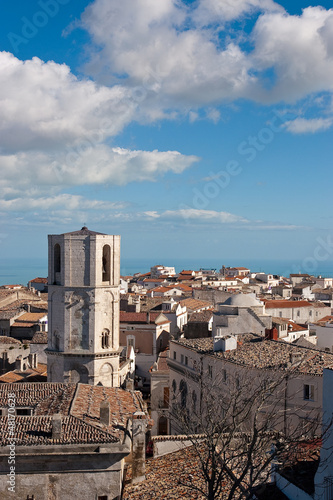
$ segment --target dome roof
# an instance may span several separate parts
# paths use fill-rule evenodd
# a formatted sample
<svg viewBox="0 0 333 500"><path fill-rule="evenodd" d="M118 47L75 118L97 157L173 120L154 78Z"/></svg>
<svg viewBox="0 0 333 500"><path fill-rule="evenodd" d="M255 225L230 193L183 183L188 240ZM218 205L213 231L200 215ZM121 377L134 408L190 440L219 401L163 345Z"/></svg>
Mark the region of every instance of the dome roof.
<svg viewBox="0 0 333 500"><path fill-rule="evenodd" d="M252 294L238 293L231 296L222 304L224 305L228 305L236 307L245 307L262 306L261 302L256 298L254 294Z"/></svg>

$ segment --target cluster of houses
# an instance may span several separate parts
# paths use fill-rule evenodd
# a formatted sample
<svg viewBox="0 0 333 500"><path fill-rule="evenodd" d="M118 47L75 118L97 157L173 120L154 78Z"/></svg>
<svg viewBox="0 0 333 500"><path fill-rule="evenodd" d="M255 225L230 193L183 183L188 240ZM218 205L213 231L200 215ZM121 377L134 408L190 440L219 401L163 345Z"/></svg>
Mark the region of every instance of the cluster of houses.
<svg viewBox="0 0 333 500"><path fill-rule="evenodd" d="M292 368L294 375L285 388L283 400L278 399L282 410L293 415L286 427L306 425L311 418L323 418L323 410L331 404L326 395L333 390L333 321L332 308L333 278L316 277L305 274L292 274L288 277L251 271L245 267L223 267L219 270L209 269L175 271L175 267L153 266L148 273L120 277L120 237L96 233L84 227L79 231L49 236L49 278L33 278L27 286L11 285L0 287L0 407L4 430L9 417L8 394L15 394L17 423L16 497L6 488L9 433L2 432L0 480L2 491L8 491L6 498L48 498L62 498L67 484L79 498L107 500L119 498L149 498L148 478L155 475L153 460L145 470L145 451L152 448L157 465L163 455L163 463L181 460L180 447L190 454L189 445L176 422L170 418L170 408L178 393L184 410L189 416L202 399L202 392L208 381L225 388L232 380L239 387L243 380L259 378L263 380ZM292 479L276 472L274 481L289 499L323 498L333 483L333 467L326 464L325 472L319 468L310 493L292 483ZM302 408L296 416L293 409Z"/></svg>

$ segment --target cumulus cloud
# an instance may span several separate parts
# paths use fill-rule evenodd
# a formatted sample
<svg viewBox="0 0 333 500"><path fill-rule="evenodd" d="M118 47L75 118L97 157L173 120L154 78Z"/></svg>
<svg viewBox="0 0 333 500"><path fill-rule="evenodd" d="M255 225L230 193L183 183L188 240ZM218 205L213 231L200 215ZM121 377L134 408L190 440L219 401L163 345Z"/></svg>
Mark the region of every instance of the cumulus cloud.
<svg viewBox="0 0 333 500"><path fill-rule="evenodd" d="M155 181L159 176L169 172L178 174L198 160L196 156L185 156L176 151L133 151L110 146L108 141L121 132L125 126L135 119L135 109L140 99L136 91L117 84L109 88L95 83L87 79L80 80L71 73L69 67L51 62L46 63L37 58L25 61L21 61L9 53L0 52L0 167L2 175L0 181L0 193L2 197L18 201L18 194L21 190L22 201L28 191L40 197L44 187L48 186L56 192L65 187L93 184L124 184L134 181ZM39 198L36 202L47 206L47 202ZM63 200L72 206L74 198ZM7 209L16 203L6 202ZM32 201L29 206L33 207Z"/></svg>
<svg viewBox="0 0 333 500"><path fill-rule="evenodd" d="M149 0L139 0L134 3L130 0L116 1L97 0L86 9L82 17L82 25L91 35L99 50L93 53L88 70L103 81L114 81L117 75L125 76L128 84L142 86L147 94L143 107L157 105L157 95L160 107L167 108L172 100L173 106L203 105L224 99L231 99L244 96L255 79L249 74L250 62L239 46L231 41L222 48L218 47L215 36L209 29L199 29L193 21L193 13L189 12L184 3L173 0L163 0L156 2Z"/></svg>
<svg viewBox="0 0 333 500"><path fill-rule="evenodd" d="M333 119L329 118L324 119L324 118L309 119L301 118L297 118L292 121L288 121L283 125L288 131L294 134L314 133L319 131L326 130L332 126Z"/></svg>
<svg viewBox="0 0 333 500"><path fill-rule="evenodd" d="M333 91L332 39L333 9L327 10L321 7L307 7L300 16L291 16L284 13L267 13L259 17L252 35L255 45L253 56L253 64L260 72L272 68L276 76L272 89L266 92L265 98L275 101L283 100L294 101L315 92L327 90Z"/></svg>
<svg viewBox="0 0 333 500"><path fill-rule="evenodd" d="M217 0L201 0L198 5L198 7L194 13L194 18L198 24L205 25L218 22L224 23L227 21L235 20L242 16L258 11L284 11L283 7L271 0L223 0L225 1Z"/></svg>
<svg viewBox="0 0 333 500"><path fill-rule="evenodd" d="M100 86L89 80L80 80L71 73L69 67L64 64L60 65L51 61L46 63L35 57L31 60L22 61L7 52L0 52L0 104L1 108L0 129L0 148L3 153L9 153L13 151L37 149L49 150L70 145L76 140L83 138L100 142L111 136L118 134L133 118L135 109L135 102L131 97L131 92L124 87L116 85L111 88Z"/></svg>
<svg viewBox="0 0 333 500"><path fill-rule="evenodd" d="M173 119L175 111L188 114L190 121L194 121L198 118L197 108L213 106L243 98L269 104L285 101L294 102L316 92L332 91L333 73L332 57L333 51L333 9L327 10L322 7L308 7L299 15L289 15L280 4L269 0L200 0L190 5L178 0L164 0L157 2L146 0L131 1L95 0L83 13L81 26L90 33L96 50L92 49L91 60L85 69L103 82L121 82L129 87L141 88L144 98L140 105L141 119L156 120L169 116ZM251 32L234 28L233 22L243 16L256 16L260 14ZM206 116L216 121L219 115L208 112Z"/></svg>
<svg viewBox="0 0 333 500"><path fill-rule="evenodd" d="M156 150L152 151L131 150L120 148L112 148L104 144L94 145L86 143L85 147L74 147L66 153L60 152L56 155L40 152L24 152L13 155L0 156L0 168L2 172L2 179L0 183L0 188L10 191L10 186L15 182L16 189L25 189L30 186L39 186L41 191L43 186L56 186L60 188L73 186L92 185L122 185L135 181L155 181L162 175L168 172L179 174L199 159L194 156L185 156L176 151L169 151L161 152Z"/></svg>

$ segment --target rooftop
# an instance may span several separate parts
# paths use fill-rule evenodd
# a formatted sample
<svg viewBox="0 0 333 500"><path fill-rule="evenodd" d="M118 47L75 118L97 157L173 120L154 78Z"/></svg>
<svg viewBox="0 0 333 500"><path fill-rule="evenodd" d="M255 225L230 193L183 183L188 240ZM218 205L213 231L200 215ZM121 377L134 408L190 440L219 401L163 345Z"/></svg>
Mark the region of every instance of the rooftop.
<svg viewBox="0 0 333 500"><path fill-rule="evenodd" d="M291 308L312 307L324 307L325 305L319 302L312 302L297 300L266 300L264 299L266 309L277 308L279 309L284 308Z"/></svg>
<svg viewBox="0 0 333 500"><path fill-rule="evenodd" d="M202 500L204 497L198 492L185 486L187 484L196 484L202 488L205 487L203 480L198 456L191 446L183 450L168 454L161 457L153 458L146 460L146 479L136 485L126 484L131 478L131 466L127 470L125 480L125 486L123 494L123 500L146 500L157 499L178 500L182 498L190 500Z"/></svg>
<svg viewBox="0 0 333 500"><path fill-rule="evenodd" d="M7 408L9 393L15 393L16 408L33 408L33 416L16 417L15 437L17 444L24 445L67 444L81 444L115 442L123 439L128 418L136 411L144 411L141 394L137 392L126 391L119 388L111 388L81 384L46 383L9 383L0 385L0 408ZM62 417L62 438L61 442L53 440L50 434L52 415L61 413ZM109 426L103 425L100 421L100 406L101 402L108 402L110 406L111 422ZM7 430L0 435L0 442L2 446L8 443L8 434ZM0 422L5 430L7 427L7 417L2 416Z"/></svg>
<svg viewBox="0 0 333 500"><path fill-rule="evenodd" d="M128 312L120 311L120 323L124 323L145 324L155 324L159 316L163 314L160 312ZM163 321L163 315L160 321L158 321L158 324L170 322L166 317Z"/></svg>
<svg viewBox="0 0 333 500"><path fill-rule="evenodd" d="M73 236L77 235L81 236L87 236L102 235L106 235L105 233L95 232L90 230L85 226L83 226L80 230L64 233L63 234L63 235L68 236Z"/></svg>
<svg viewBox="0 0 333 500"><path fill-rule="evenodd" d="M293 367L299 373L318 375L322 375L324 368L333 368L333 353L326 352L315 349L292 344L282 341L267 340L255 334L243 334L237 336L237 349L224 352L220 351L216 352L213 351L213 338L181 339L172 342L194 350L201 354L205 354L217 357L236 364L259 369L273 369L284 370L290 367L291 356L299 357L299 363Z"/></svg>
<svg viewBox="0 0 333 500"><path fill-rule="evenodd" d="M211 307L213 307L213 304L209 302L201 300L191 298L187 298L180 301L180 305L183 307L186 305L187 309L195 311L196 310Z"/></svg>
<svg viewBox="0 0 333 500"><path fill-rule="evenodd" d="M47 316L47 312L42 312L44 313L26 313L17 318L13 324L12 327L27 327L25 328L31 327Z"/></svg>

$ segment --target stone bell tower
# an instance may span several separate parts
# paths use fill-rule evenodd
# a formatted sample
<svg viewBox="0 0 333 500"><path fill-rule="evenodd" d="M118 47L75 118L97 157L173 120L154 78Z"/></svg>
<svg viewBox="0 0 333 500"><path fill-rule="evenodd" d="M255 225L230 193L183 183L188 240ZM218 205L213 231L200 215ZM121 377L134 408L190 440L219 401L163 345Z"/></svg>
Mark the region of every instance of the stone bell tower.
<svg viewBox="0 0 333 500"><path fill-rule="evenodd" d="M86 226L80 230L59 235L48 235L48 270L49 322L47 355L48 381L53 382L84 383L114 387L119 387L119 362L121 350L119 348L119 294L120 272L120 236L108 235L91 231Z"/></svg>

